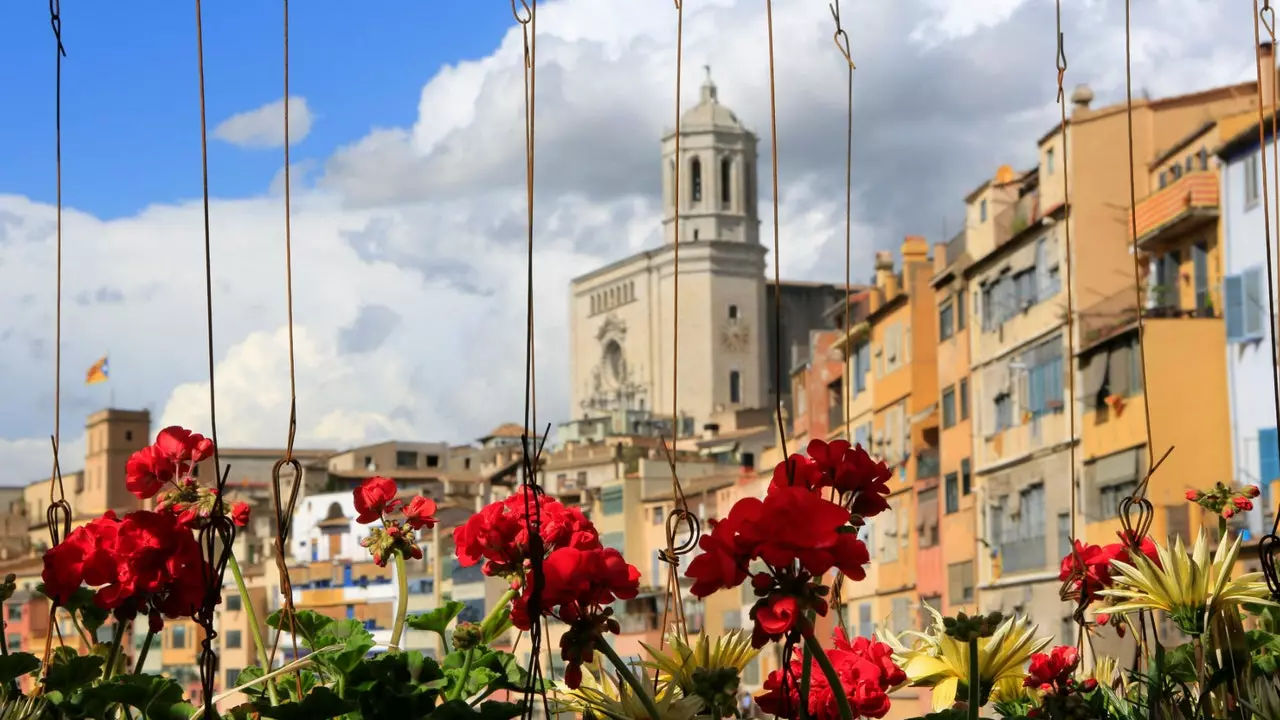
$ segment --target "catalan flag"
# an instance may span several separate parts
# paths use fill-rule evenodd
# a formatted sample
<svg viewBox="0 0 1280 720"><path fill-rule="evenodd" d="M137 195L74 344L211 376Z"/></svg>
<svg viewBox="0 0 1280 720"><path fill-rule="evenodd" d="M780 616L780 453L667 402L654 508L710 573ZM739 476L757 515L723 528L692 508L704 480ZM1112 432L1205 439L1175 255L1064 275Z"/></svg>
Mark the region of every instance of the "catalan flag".
<svg viewBox="0 0 1280 720"><path fill-rule="evenodd" d="M90 385L105 382L109 379L108 357L105 355L92 365L87 372L86 379L86 385Z"/></svg>

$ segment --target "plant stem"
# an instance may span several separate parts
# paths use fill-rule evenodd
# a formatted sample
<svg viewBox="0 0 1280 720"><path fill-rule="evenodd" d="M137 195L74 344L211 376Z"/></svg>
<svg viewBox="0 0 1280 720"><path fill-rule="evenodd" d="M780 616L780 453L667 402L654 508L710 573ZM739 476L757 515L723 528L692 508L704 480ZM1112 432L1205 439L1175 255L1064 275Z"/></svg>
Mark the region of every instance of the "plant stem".
<svg viewBox="0 0 1280 720"><path fill-rule="evenodd" d="M269 662L266 644L264 643L255 608L234 553L231 552L228 559L228 567L231 571L241 599L241 606L245 613L255 646L258 661L264 673L270 672ZM270 701L272 706L279 705L278 693L274 684L268 683L267 688Z"/></svg>
<svg viewBox="0 0 1280 720"><path fill-rule="evenodd" d="M133 673L135 675L141 674L144 664L149 652L149 650L155 635L149 628L143 645L138 656Z"/></svg>
<svg viewBox="0 0 1280 720"><path fill-rule="evenodd" d="M486 644L490 639L489 634L496 625L509 617L509 613L506 608L508 604L517 595L517 590L513 589L508 589L500 598L493 608L481 623L482 636Z"/></svg>
<svg viewBox="0 0 1280 720"><path fill-rule="evenodd" d="M805 641L806 648L810 650L826 678L837 703L838 709L842 720L853 720L854 717L840 677L831 663L829 658L812 632L812 626L809 625L801 630Z"/></svg>
<svg viewBox="0 0 1280 720"><path fill-rule="evenodd" d="M981 680L979 662L979 638L974 638L969 643L969 681L968 686L969 694L967 715L970 720L978 720L981 703Z"/></svg>
<svg viewBox="0 0 1280 720"><path fill-rule="evenodd" d="M398 587L398 596L397 609L388 648L393 651L399 651L399 645L407 613L408 597L408 584L404 559L400 552L394 552L394 558Z"/></svg>
<svg viewBox="0 0 1280 720"><path fill-rule="evenodd" d="M458 684L453 689L450 693L449 699L458 699L463 698L468 677L473 663L475 651L473 647L465 651L464 660Z"/></svg>
<svg viewBox="0 0 1280 720"><path fill-rule="evenodd" d="M117 663L124 633L128 625L125 621L117 620L115 630L106 663L103 678L104 681L111 679L115 672L115 667Z"/></svg>
<svg viewBox="0 0 1280 720"><path fill-rule="evenodd" d="M802 669L800 683L800 693L799 714L800 720L808 720L809 716L808 709L808 699L810 694L812 662L812 651L807 642L803 649Z"/></svg>
<svg viewBox="0 0 1280 720"><path fill-rule="evenodd" d="M625 682L630 685L652 720L659 720L660 714L655 704L654 699L648 692L645 686L639 681L626 664L603 636L597 635L597 642L594 647L607 657L615 667ZM853 720L847 716L844 720Z"/></svg>

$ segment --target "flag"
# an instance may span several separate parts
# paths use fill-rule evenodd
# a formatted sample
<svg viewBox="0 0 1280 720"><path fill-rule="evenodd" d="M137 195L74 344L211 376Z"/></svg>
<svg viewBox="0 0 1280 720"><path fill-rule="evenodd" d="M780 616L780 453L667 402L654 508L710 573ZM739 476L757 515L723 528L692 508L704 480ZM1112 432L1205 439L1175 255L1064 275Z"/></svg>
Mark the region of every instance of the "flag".
<svg viewBox="0 0 1280 720"><path fill-rule="evenodd" d="M107 381L109 377L108 364L108 357L105 355L94 363L87 372L86 379L86 385L91 385Z"/></svg>

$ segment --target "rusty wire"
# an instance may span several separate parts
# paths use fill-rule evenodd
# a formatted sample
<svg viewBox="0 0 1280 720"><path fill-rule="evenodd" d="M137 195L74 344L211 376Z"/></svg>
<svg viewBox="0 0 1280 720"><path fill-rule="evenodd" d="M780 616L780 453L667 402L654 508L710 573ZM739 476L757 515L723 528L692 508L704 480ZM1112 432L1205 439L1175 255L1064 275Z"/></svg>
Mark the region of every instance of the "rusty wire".
<svg viewBox="0 0 1280 720"><path fill-rule="evenodd" d="M1272 210L1268 193L1268 172L1263 87L1264 78L1261 54L1257 58L1257 90L1258 128L1260 145L1265 248L1267 257L1272 258L1271 214ZM1259 540L1259 557L1263 574L1273 599L1280 600L1280 575L1277 570L1275 554L1280 551L1280 508L1275 513L1272 528ZM1255 47L1260 46L1259 21L1266 27L1273 48L1276 42L1275 15L1269 0L1264 0L1260 10L1257 0L1253 0L1253 20ZM1271 262L1267 262L1268 299L1271 322L1270 343L1273 367L1280 367L1280 354L1277 349L1274 269ZM1274 105L1277 88L1276 69L1271 67L1273 106L1271 110L1273 158L1271 169L1273 173L1280 173L1280 158L1276 157L1276 111ZM1280 382L1273 377L1273 392L1275 416L1280 426ZM1275 207L1280 209L1280 179L1276 180L1272 189L1276 194ZM1260 482L1266 482L1266 478L1259 478Z"/></svg>
<svg viewBox="0 0 1280 720"><path fill-rule="evenodd" d="M66 54L61 35L62 24L59 0L49 0L50 23L55 42L55 158L56 180L56 244L54 388L54 428L51 436L52 464L50 479L49 500L46 510L46 521L50 538L50 548L57 547L70 531L72 509L66 498L59 460L60 438L61 382L62 272L62 214L63 207L62 186L61 99L62 61ZM51 622L46 634L42 666L47 670L52 655L54 622ZM53 598L49 617L54 618L60 603ZM59 634L59 645L63 641Z"/></svg>
<svg viewBox="0 0 1280 720"><path fill-rule="evenodd" d="M290 87L289 56L289 0L283 0L283 104L285 269L290 395L290 411L285 455L275 463L272 469L272 500L275 522L275 559L283 600L282 620L274 637L264 672L270 672L287 622L294 659L299 655L297 639L296 613L287 561L287 550L295 507L304 478L303 465L293 456L297 425L297 406L292 279L291 207L291 149L289 119ZM282 472L287 465L293 472L287 493L282 491ZM298 696L302 696L301 671L295 670L293 674Z"/></svg>
<svg viewBox="0 0 1280 720"><path fill-rule="evenodd" d="M839 0L834 0L828 5L835 27L832 38L835 45L847 64L847 110L845 188L845 289L843 330L847 341L851 332L852 302L851 258L852 252L852 161L853 139L853 85L855 65L852 59L849 38L842 24ZM851 399L854 379L849 369L849 364L846 359L842 373L844 378L843 389L843 407L844 435L851 443ZM847 633L845 610L846 605L843 595L845 579L844 573L837 570L832 585L832 598L839 627ZM848 348L847 344L844 357L847 358Z"/></svg>

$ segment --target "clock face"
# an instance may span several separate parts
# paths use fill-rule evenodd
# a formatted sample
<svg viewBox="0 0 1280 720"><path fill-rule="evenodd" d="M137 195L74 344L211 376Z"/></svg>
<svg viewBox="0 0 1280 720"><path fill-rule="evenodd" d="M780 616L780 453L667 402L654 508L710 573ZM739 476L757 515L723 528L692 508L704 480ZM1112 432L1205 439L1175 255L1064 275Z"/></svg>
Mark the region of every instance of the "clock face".
<svg viewBox="0 0 1280 720"><path fill-rule="evenodd" d="M749 329L744 323L738 322L734 322L727 325L722 332L722 343L726 350L733 352L741 352L746 350L750 340L750 334Z"/></svg>

